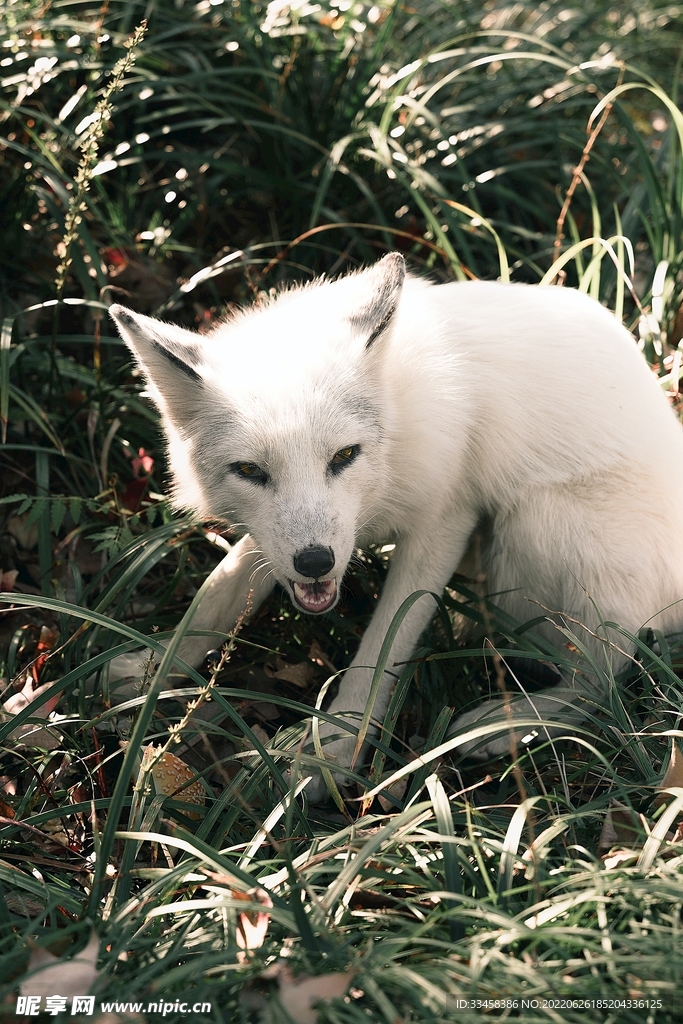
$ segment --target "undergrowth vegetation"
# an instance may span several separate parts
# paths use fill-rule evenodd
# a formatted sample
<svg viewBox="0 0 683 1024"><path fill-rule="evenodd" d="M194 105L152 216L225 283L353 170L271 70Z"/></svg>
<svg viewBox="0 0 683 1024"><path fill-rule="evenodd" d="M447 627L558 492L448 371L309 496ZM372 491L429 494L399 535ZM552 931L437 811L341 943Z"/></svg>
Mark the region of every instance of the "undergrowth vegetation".
<svg viewBox="0 0 683 1024"><path fill-rule="evenodd" d="M278 593L199 671L181 672L165 644L229 544L220 525L173 517L164 499L164 456L156 416L105 311L112 301L204 331L229 308L287 282L358 266L394 248L438 280L489 277L581 287L622 316L676 407L681 366L681 238L683 203L683 118L678 109L683 37L680 8L664 2L452 0L323 0L316 4L233 0L162 3L0 0L0 467L0 1009L14 1019L19 992L140 1002L137 1017L155 1017L147 1004L168 1003L167 1019L183 1017L179 1002L212 1004L202 1015L220 1022L468 1021L481 1017L591 1021L675 1021L680 1013L683 773L675 745L682 705L678 640L642 632L632 672L573 739L515 751L511 762L473 768L445 738L450 718L505 680L534 686L529 665L563 661L571 630L550 651L456 578L412 663L403 669L367 775L351 777L338 807L308 807L301 775L304 724L326 679L348 664L376 600L391 551L359 552L341 606L321 621L300 616ZM143 645L162 663L126 688L107 674L112 658ZM463 615L487 624L488 646L473 651L460 645L451 623ZM222 725L203 723L200 709L210 701L224 709Z"/></svg>

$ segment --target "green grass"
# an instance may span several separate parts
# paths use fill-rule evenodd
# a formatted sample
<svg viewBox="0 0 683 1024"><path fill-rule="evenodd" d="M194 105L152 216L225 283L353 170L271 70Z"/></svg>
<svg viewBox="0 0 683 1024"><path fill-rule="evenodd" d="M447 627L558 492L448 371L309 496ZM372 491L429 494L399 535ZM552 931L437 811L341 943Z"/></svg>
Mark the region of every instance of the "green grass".
<svg viewBox="0 0 683 1024"><path fill-rule="evenodd" d="M457 1000L489 1000L492 1018L674 1022L680 997L681 849L676 840L683 790L655 801L681 721L680 655L676 638L636 637L639 663L576 737L481 771L441 745L451 717L477 700L514 655L512 670L564 654L536 646L526 631L488 607L493 648L468 650L452 637L453 616L483 617L481 602L456 579L416 656L399 681L370 767L351 795L403 771L404 778L379 800L316 808L290 790L312 757L299 754L303 723L331 672L349 664L386 570L387 553L367 551L351 571L344 603L321 623L297 614L277 593L236 638L218 671L189 672L182 694L221 705L225 720L186 751L174 743L202 731L171 685L172 647L157 674L120 700L107 680L108 661L142 643L153 649L186 613L223 550L206 526L172 516L164 500L164 457L157 419L105 314L114 299L195 328L281 282L342 271L395 248L439 279L499 276L534 282L562 277L609 305L639 334L645 357L670 393L679 378L683 119L677 109L683 35L678 11L669 4L427 2L308 5L274 18L258 3L0 2L0 302L3 322L0 346L0 568L10 592L0 595L2 702L21 689L33 664L46 699L60 695L51 750L12 739L32 709L0 721L0 1005L9 1017L36 943L67 960L99 936L98 1000L211 1001L214 1021L285 1021L295 978L353 972L349 992L318 1011L320 1022L476 1020L485 1012ZM182 794L157 796L141 747L152 742L180 752L205 787L206 800L191 818ZM120 81L112 72L144 15L149 25ZM261 912L262 944L245 951L243 935ZM549 1000L591 1000L553 1008Z"/></svg>

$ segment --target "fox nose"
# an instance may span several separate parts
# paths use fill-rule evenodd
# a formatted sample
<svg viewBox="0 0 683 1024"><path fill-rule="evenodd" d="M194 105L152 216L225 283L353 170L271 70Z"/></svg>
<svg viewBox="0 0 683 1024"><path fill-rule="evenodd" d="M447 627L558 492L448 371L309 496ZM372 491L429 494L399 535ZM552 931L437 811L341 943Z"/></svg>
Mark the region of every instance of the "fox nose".
<svg viewBox="0 0 683 1024"><path fill-rule="evenodd" d="M335 559L333 551L330 547L310 546L294 554L293 563L296 572L306 577L318 579L325 577L335 565Z"/></svg>

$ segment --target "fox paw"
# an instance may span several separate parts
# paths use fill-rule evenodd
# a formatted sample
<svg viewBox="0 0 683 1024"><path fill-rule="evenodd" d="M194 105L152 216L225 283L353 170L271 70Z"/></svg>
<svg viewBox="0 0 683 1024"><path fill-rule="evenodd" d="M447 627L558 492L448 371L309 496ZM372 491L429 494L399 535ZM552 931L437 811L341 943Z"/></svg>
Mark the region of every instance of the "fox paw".
<svg viewBox="0 0 683 1024"><path fill-rule="evenodd" d="M462 754L473 760L483 762L517 756L522 751L538 736L547 737L547 732L540 722L536 727L529 725L528 720L534 718L534 711L526 701L518 701L512 704L512 717L507 713L502 700L487 701L479 707L460 715L449 730L449 738L466 733L475 729L480 733L457 747L457 753ZM519 719L526 719L526 724L518 724ZM482 727L488 727L486 733Z"/></svg>
<svg viewBox="0 0 683 1024"><path fill-rule="evenodd" d="M328 723L321 723L320 730L320 738L325 760L335 782L338 786L348 784L348 775L343 771L338 770L350 766L354 753L356 741L356 736L347 732L340 735L340 728ZM331 798L328 787L320 771L304 767L301 775L310 775L310 780L305 789L309 802L315 804L323 804ZM309 740L305 749L306 754L315 756L316 751L313 742ZM337 735L338 739L329 739Z"/></svg>
<svg viewBox="0 0 683 1024"><path fill-rule="evenodd" d="M531 744L565 734L584 720L585 715L581 708L582 694L576 691L564 688L557 688L544 694L536 694L531 699L521 698L512 701L508 711L502 700L485 701L481 706L459 716L449 730L449 738L477 730L477 734L457 747L457 752L477 761L484 761L515 757Z"/></svg>

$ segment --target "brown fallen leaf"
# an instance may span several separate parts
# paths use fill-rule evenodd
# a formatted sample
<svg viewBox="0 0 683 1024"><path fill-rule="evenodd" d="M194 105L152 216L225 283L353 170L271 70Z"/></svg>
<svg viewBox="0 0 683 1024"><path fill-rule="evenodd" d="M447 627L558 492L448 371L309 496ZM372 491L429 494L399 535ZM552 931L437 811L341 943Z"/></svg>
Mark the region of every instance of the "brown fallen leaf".
<svg viewBox="0 0 683 1024"><path fill-rule="evenodd" d="M393 891L389 894L375 889L357 888L351 897L349 905L352 910L395 910L397 899L407 896L405 889Z"/></svg>
<svg viewBox="0 0 683 1024"><path fill-rule="evenodd" d="M607 870L612 870L624 864L635 864L640 854L640 849L622 850L617 849L612 851L601 858Z"/></svg>
<svg viewBox="0 0 683 1024"><path fill-rule="evenodd" d="M635 812L629 807L613 798L610 803L605 818L598 843L598 855L606 854L615 847L637 847L641 845L645 829L643 823Z"/></svg>
<svg viewBox="0 0 683 1024"><path fill-rule="evenodd" d="M0 593L4 592L9 593L13 592L18 574L18 570L8 570L6 571L0 570Z"/></svg>
<svg viewBox="0 0 683 1024"><path fill-rule="evenodd" d="M279 709L272 703L264 701L255 701L249 704L246 700L242 706L244 708L250 707L251 711L261 720L267 723L273 722L279 719L280 715Z"/></svg>
<svg viewBox="0 0 683 1024"><path fill-rule="evenodd" d="M0 775L0 792L8 796L16 796L18 789L17 779L6 775Z"/></svg>
<svg viewBox="0 0 683 1024"><path fill-rule="evenodd" d="M16 815L13 807L5 802L4 800L0 799L0 815L4 816L5 818L14 819Z"/></svg>
<svg viewBox="0 0 683 1024"><path fill-rule="evenodd" d="M34 716L43 718L48 716L57 704L61 694L56 695L41 703L38 699L53 683L48 683L35 687L32 675L27 675L23 689L16 693L3 704L3 708L6 713L13 715L24 709L27 705L35 703Z"/></svg>
<svg viewBox="0 0 683 1024"><path fill-rule="evenodd" d="M54 708L59 700L61 693L41 703L39 697L54 684L48 683L36 687L35 682L30 673L27 673L23 689L10 697L2 706L0 713L0 721L18 713L31 704L32 708L32 717L40 719L46 719ZM55 749L60 745L61 737L56 729L43 727L36 724L25 722L10 733L10 738L15 742L50 750Z"/></svg>
<svg viewBox="0 0 683 1024"><path fill-rule="evenodd" d="M632 861L634 854L642 849L645 838L650 832L654 824L643 815L638 815L629 807L614 799L610 803L605 819L598 844L598 851L607 869L613 869L624 863ZM661 806L672 798L670 793L664 792L669 788L683 788L683 754L674 742L668 767L657 788L653 803L655 807ZM683 822L679 821L675 832L669 830L664 838L671 843L679 843L683 841ZM675 849L662 850L661 856L670 856L677 855Z"/></svg>
<svg viewBox="0 0 683 1024"><path fill-rule="evenodd" d="M251 909L238 913L236 933L236 941L240 951L237 956L240 962L245 963L248 959L245 951L260 948L265 940L270 921L270 915L269 911L272 907L272 902L264 889L256 888L245 894L231 889L231 897L236 900L248 900L252 903L257 902L263 909Z"/></svg>
<svg viewBox="0 0 683 1024"><path fill-rule="evenodd" d="M275 665L266 662L263 667L263 673L269 679L274 679L289 682L298 687L303 688L309 685L315 675L316 670L314 664L307 661L294 664L289 663L280 655L275 656Z"/></svg>
<svg viewBox="0 0 683 1024"><path fill-rule="evenodd" d="M308 655L309 659L317 664L321 667L325 667L331 674L336 674L337 670L334 664L323 650L317 640L314 640L311 645Z"/></svg>
<svg viewBox="0 0 683 1024"><path fill-rule="evenodd" d="M270 736L263 727L257 723L250 727L253 733L263 746L266 747L270 744ZM252 749L252 743L245 737L245 744L247 749Z"/></svg>
<svg viewBox="0 0 683 1024"><path fill-rule="evenodd" d="M45 903L34 898L22 892L15 893L5 893L5 900L7 907L12 913L28 918L39 917L45 913Z"/></svg>
<svg viewBox="0 0 683 1024"><path fill-rule="evenodd" d="M38 526L35 522L29 525L27 523L29 511L19 516L12 516L8 519L5 527L6 531L14 537L20 548L29 551L38 545Z"/></svg>
<svg viewBox="0 0 683 1024"><path fill-rule="evenodd" d="M327 14L320 19L320 23L330 28L334 31L337 31L343 27L345 23L344 17L341 15L331 14Z"/></svg>
<svg viewBox="0 0 683 1024"><path fill-rule="evenodd" d="M329 973L312 977L304 975L293 978L289 969L286 965L279 971L279 999L283 1007L296 1024L317 1024L318 1018L317 1003L344 996L356 971Z"/></svg>
<svg viewBox="0 0 683 1024"><path fill-rule="evenodd" d="M68 831L62 819L55 819L43 823L42 829L46 837L45 849L50 849L50 841L58 846L69 850L73 852L81 852L82 845L73 831Z"/></svg>
<svg viewBox="0 0 683 1024"><path fill-rule="evenodd" d="M42 625L38 642L36 646L36 657L31 666L31 672L34 682L38 684L41 671L48 657L50 651L54 646L59 637L58 631L50 629L48 626ZM52 699L49 711L53 710L57 703L61 694Z"/></svg>
<svg viewBox="0 0 683 1024"><path fill-rule="evenodd" d="M675 742L673 742L669 764L663 777L656 787L657 792L653 800L653 805L657 807L664 803L669 802L672 798L671 794L662 791L672 787L683 787L683 755Z"/></svg>
<svg viewBox="0 0 683 1024"><path fill-rule="evenodd" d="M129 307L141 313L150 313L165 301L173 291L175 283L171 274L166 268L143 258L141 254L131 248L105 248L101 253L108 267L107 278L110 292L120 298Z"/></svg>
<svg viewBox="0 0 683 1024"><path fill-rule="evenodd" d="M56 994L68 998L88 994L98 975L96 966L100 945L99 937L93 931L88 944L77 956L70 959L57 957L47 950L32 944L28 968L31 975L20 982L20 995L48 997Z"/></svg>
<svg viewBox="0 0 683 1024"><path fill-rule="evenodd" d="M63 397L70 409L74 410L84 406L88 401L88 397L80 387L76 386L65 393Z"/></svg>
<svg viewBox="0 0 683 1024"><path fill-rule="evenodd" d="M408 779L404 778L398 780L392 785L387 788L386 792L394 796L399 800L404 797L407 789ZM383 810L388 813L394 810L396 805L389 799L380 792L377 798ZM389 772L386 777L389 777Z"/></svg>
<svg viewBox="0 0 683 1024"><path fill-rule="evenodd" d="M181 802L196 806L205 806L206 793L201 781L195 779L195 772L182 759L168 751L152 767L151 774L156 794L165 796ZM158 755L158 748L151 744L143 748L143 758L142 767L145 768ZM196 820L201 817L196 812L188 811L188 816ZM182 789L183 784L194 779L191 784Z"/></svg>
<svg viewBox="0 0 683 1024"><path fill-rule="evenodd" d="M301 689L307 689L315 677L315 666L309 662L302 662L294 665L286 665L273 673L273 678L290 683L295 686Z"/></svg>
<svg viewBox="0 0 683 1024"><path fill-rule="evenodd" d="M222 886L226 886L232 888L240 884L236 876L233 876L223 872L216 872L205 867L203 867L202 872L215 883Z"/></svg>
<svg viewBox="0 0 683 1024"><path fill-rule="evenodd" d="M237 960L242 963L248 962L244 951L258 948L263 945L270 920L270 910L273 905L268 893L262 888L256 887L245 891L235 887L241 884L237 878L221 872L215 872L204 867L203 871L214 884L204 883L203 888L216 893L215 884L226 888L231 899L237 902L246 902L250 904L249 908L238 912L236 934L236 941L240 950Z"/></svg>
<svg viewBox="0 0 683 1024"><path fill-rule="evenodd" d="M195 314L195 320L199 334L209 333L216 325L217 315L217 307L214 306L208 307L199 302L195 301L193 307Z"/></svg>

